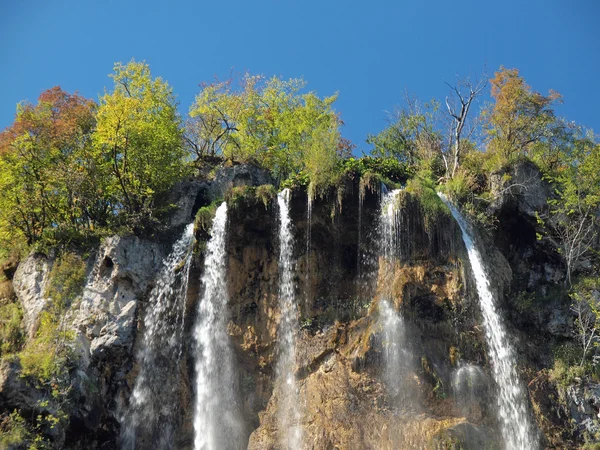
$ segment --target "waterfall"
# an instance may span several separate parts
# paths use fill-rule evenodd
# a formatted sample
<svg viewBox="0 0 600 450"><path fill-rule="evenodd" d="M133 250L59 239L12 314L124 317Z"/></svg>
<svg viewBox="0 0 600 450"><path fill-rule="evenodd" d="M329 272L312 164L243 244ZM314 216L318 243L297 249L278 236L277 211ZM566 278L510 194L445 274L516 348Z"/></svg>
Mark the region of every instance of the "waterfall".
<svg viewBox="0 0 600 450"><path fill-rule="evenodd" d="M302 432L300 423L301 417L301 410L298 389L295 377L296 351L296 337L298 330L298 311L295 296L292 225L289 208L290 198L290 191L286 189L279 193L277 198L279 210L279 240L280 244L279 267L279 298L280 320L278 328L278 358L276 370L279 383L279 430L284 430L285 436L284 448L291 450L301 449ZM280 433L280 439L284 438Z"/></svg>
<svg viewBox="0 0 600 450"><path fill-rule="evenodd" d="M236 395L236 379L233 366L233 353L227 331L228 315L227 311L228 301L228 289L226 279L226 246L227 206L224 201L218 208L212 224L210 239L207 244L202 279L202 291L194 333L196 348L196 395L194 425L194 450L205 450L236 449L243 447L244 431Z"/></svg>
<svg viewBox="0 0 600 450"><path fill-rule="evenodd" d="M172 422L173 414L178 407L177 396L177 383L172 378L178 371L183 338L183 326L188 279L191 262L193 239L193 223L186 227L184 234L175 244L171 253L164 262L154 287L150 294L143 322L145 329L139 351L136 356L139 363L139 373L136 379L127 410L121 419L123 426L120 440L122 449L136 449L136 441L144 441L137 447L149 447L160 449L173 448L173 436L175 428ZM178 355L174 360L173 354Z"/></svg>
<svg viewBox="0 0 600 450"><path fill-rule="evenodd" d="M384 370L383 379L387 389L389 397L396 406L405 411L414 407L413 394L407 386L407 381L410 377L412 356L408 348L403 317L393 306L392 284L398 258L399 226L400 222L397 204L400 189L387 192L385 190L381 205L380 226L380 251L379 280L381 298L378 305L380 325L383 330L382 340L384 363Z"/></svg>
<svg viewBox="0 0 600 450"><path fill-rule="evenodd" d="M487 382L485 373L478 365L468 364L461 364L454 372L452 376L452 389L457 405L461 411L466 417L470 417L479 408L487 401Z"/></svg>
<svg viewBox="0 0 600 450"><path fill-rule="evenodd" d="M311 277L311 254L312 222L312 216L313 200L310 191L307 196L307 206L306 249L306 274L304 286L305 286L305 299L307 306L310 302L311 284L310 285Z"/></svg>
<svg viewBox="0 0 600 450"><path fill-rule="evenodd" d="M496 306L494 297L490 289L490 283L485 271L483 261L468 230L467 222L457 209L441 192L440 197L449 208L460 227L476 283L483 319L483 325L492 363L493 375L495 381L499 388L498 403L502 434L506 450L519 450L534 449L538 447L536 433L529 417L525 394L518 377L516 369L516 360L508 335Z"/></svg>

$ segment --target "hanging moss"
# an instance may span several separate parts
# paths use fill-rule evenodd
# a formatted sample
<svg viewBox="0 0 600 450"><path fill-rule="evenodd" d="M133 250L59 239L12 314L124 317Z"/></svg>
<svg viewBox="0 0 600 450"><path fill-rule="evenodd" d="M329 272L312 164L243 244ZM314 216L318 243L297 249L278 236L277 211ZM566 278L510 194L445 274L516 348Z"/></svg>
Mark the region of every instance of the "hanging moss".
<svg viewBox="0 0 600 450"><path fill-rule="evenodd" d="M194 233L198 234L199 232L208 233L212 224L213 219L215 215L220 202L213 202L206 206L202 207L197 211L194 223Z"/></svg>
<svg viewBox="0 0 600 450"><path fill-rule="evenodd" d="M409 194L416 196L419 201L421 210L423 215L424 225L427 231L430 232L435 229L435 227L452 218L450 210L439 197L437 194L435 184L431 181L425 178L420 177L416 177L408 180L405 191Z"/></svg>
<svg viewBox="0 0 600 450"><path fill-rule="evenodd" d="M276 198L277 192L274 186L270 184L262 185L256 187L255 193L256 199L262 202L265 208L268 208L269 204Z"/></svg>

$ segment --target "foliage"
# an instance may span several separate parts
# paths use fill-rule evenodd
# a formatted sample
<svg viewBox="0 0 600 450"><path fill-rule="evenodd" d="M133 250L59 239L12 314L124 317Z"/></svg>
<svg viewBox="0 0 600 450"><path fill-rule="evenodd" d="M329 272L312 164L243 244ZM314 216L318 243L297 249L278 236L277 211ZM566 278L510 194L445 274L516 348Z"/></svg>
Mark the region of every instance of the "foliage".
<svg viewBox="0 0 600 450"><path fill-rule="evenodd" d="M21 325L23 314L20 304L15 302L6 304L0 306L0 322L2 325L0 328L0 358L13 353L19 350L23 343L24 338Z"/></svg>
<svg viewBox="0 0 600 450"><path fill-rule="evenodd" d="M18 355L21 363L23 376L29 377L39 385L53 390L54 395L59 395L61 386L68 378L68 370L73 356L69 344L74 338L73 332L66 330L61 320L47 310L40 314L40 321L38 329L34 338L29 340L24 348Z"/></svg>
<svg viewBox="0 0 600 450"><path fill-rule="evenodd" d="M572 299L571 310L575 316L575 329L574 336L580 345L581 349L581 359L578 365L583 366L591 353L592 357L592 362L594 366L598 363L597 350L600 345L600 278L581 278L573 287L570 293L571 301Z"/></svg>
<svg viewBox="0 0 600 450"><path fill-rule="evenodd" d="M255 199L255 194L256 188L253 186L237 186L231 188L226 192L225 196L225 200L230 208L234 209L238 207L243 204L252 204Z"/></svg>
<svg viewBox="0 0 600 450"><path fill-rule="evenodd" d="M33 438L31 431L30 431L24 418L23 419L16 409L9 415L4 413L0 418L0 448L7 449L17 445L22 446L28 445Z"/></svg>
<svg viewBox="0 0 600 450"><path fill-rule="evenodd" d="M594 136L586 136L575 141L564 168L548 178L554 182L556 197L548 201L550 206L546 219L552 230L550 234L564 258L567 270L567 282L571 284L571 277L574 265L587 253L595 242L597 234L596 221L600 204L600 144L596 143Z"/></svg>
<svg viewBox="0 0 600 450"><path fill-rule="evenodd" d="M509 162L516 156L522 154L531 154L535 145L541 142L547 142L560 127L557 123L552 105L561 100L561 95L551 90L547 96L532 91L519 74L518 69L507 69L502 66L491 80L491 94L494 100L494 104L489 106L483 111L484 127L488 137L488 151L499 156L499 162Z"/></svg>
<svg viewBox="0 0 600 450"><path fill-rule="evenodd" d="M341 122L332 107L338 95L321 99L313 92L301 93L306 83L300 79L281 80L276 77L266 80L262 77L246 75L236 85L232 79L203 85L190 110L190 116L196 123L194 138L197 158L205 154L220 155L232 160L243 161L255 161L271 170L277 178L284 179L304 169L315 182L326 182L329 174L334 171L339 152L345 148L338 132Z"/></svg>
<svg viewBox="0 0 600 450"><path fill-rule="evenodd" d="M207 233L210 229L218 207L221 202L215 201L208 205L200 208L197 212L195 217L194 226L194 232L196 233L200 231Z"/></svg>
<svg viewBox="0 0 600 450"><path fill-rule="evenodd" d="M81 294L85 284L86 266L81 257L73 253L66 253L61 256L53 266L49 274L49 282L45 294L53 300L53 307L60 311L69 306Z"/></svg>
<svg viewBox="0 0 600 450"><path fill-rule="evenodd" d="M418 198L425 224L426 229L430 230L444 218L449 217L450 211L437 194L435 184L431 179L429 173L423 173L408 181L405 190L408 194L414 195Z"/></svg>
<svg viewBox="0 0 600 450"><path fill-rule="evenodd" d="M440 104L434 100L424 104L422 108L417 102L408 100L408 107L397 111L390 116L390 125L376 135L368 135L367 143L373 145L371 152L372 156L384 158L394 158L410 167L415 168L419 166L421 162L430 160L439 156L442 149L442 136L436 129L437 114Z"/></svg>
<svg viewBox="0 0 600 450"><path fill-rule="evenodd" d="M270 184L265 185L261 185L256 187L255 194L257 199L261 201L266 209L270 203L276 198L277 192L274 186Z"/></svg>
<svg viewBox="0 0 600 450"><path fill-rule="evenodd" d="M361 177L368 172L380 175L383 180L388 180L394 183L403 183L415 173L407 164L392 157L381 157L365 156L361 158L349 158L341 162L341 168L343 172L351 176L357 176Z"/></svg>
<svg viewBox="0 0 600 450"><path fill-rule="evenodd" d="M298 172L292 175L281 183L281 188L283 189L287 188L292 189L299 188L303 188L307 189L310 183L310 179L309 174L303 171Z"/></svg>
<svg viewBox="0 0 600 450"><path fill-rule="evenodd" d="M94 155L113 211L118 211L126 216L119 217L135 229L144 225L155 213L155 200L157 196L169 190L185 171L185 151L182 145L181 121L177 111L177 105L171 87L160 78L152 78L148 64L132 61L125 65L117 63L111 76L115 85L113 91L101 97L97 115L97 126L93 135Z"/></svg>
<svg viewBox="0 0 600 450"><path fill-rule="evenodd" d="M94 165L90 157L90 137L95 121L95 103L77 95L68 94L57 86L41 94L36 105L25 103L18 104L15 121L0 134L0 189L3 194L0 199L0 242L4 244L8 242L25 240L29 244L39 240L45 231L56 231L64 228L81 229L102 221L103 207L97 204L94 192L97 188L94 184Z"/></svg>

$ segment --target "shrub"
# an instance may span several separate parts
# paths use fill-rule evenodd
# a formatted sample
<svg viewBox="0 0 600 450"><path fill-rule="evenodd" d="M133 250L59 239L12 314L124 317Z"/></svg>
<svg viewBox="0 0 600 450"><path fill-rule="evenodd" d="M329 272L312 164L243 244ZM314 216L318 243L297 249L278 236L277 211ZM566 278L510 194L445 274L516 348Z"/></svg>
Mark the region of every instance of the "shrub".
<svg viewBox="0 0 600 450"><path fill-rule="evenodd" d="M72 364L73 355L70 345L74 338L74 332L66 330L60 316L58 317L47 311L43 311L40 316L40 324L34 338L28 341L24 349L18 354L22 368L22 375L30 378L42 387L52 387L54 396L61 395L61 385L67 378L69 369Z"/></svg>
<svg viewBox="0 0 600 450"><path fill-rule="evenodd" d="M415 196L419 199L421 209L423 216L425 228L431 230L444 218L450 217L450 211L437 194L435 183L426 176L418 176L407 181L406 192Z"/></svg>
<svg viewBox="0 0 600 450"><path fill-rule="evenodd" d="M4 449L13 448L22 448L32 442L33 436L27 426L25 419L19 414L17 410L15 410L9 415L0 416L0 448Z"/></svg>
<svg viewBox="0 0 600 450"><path fill-rule="evenodd" d="M247 204L251 201L255 199L255 194L256 188L252 186L236 186L228 190L225 195L225 200L230 208L234 209L238 207L245 202Z"/></svg>
<svg viewBox="0 0 600 450"><path fill-rule="evenodd" d="M21 323L23 316L22 309L18 303L9 303L0 307L0 322L2 325L0 328L0 357L16 352L22 345L24 336L21 327Z"/></svg>
<svg viewBox="0 0 600 450"><path fill-rule="evenodd" d="M67 253L62 255L54 265L49 275L50 280L45 294L52 299L53 305L59 314L65 307L69 307L76 298L81 295L85 284L86 266L81 257L73 253Z"/></svg>
<svg viewBox="0 0 600 450"><path fill-rule="evenodd" d="M277 192L274 186L270 184L262 185L257 187L255 191L256 199L261 201L264 205L266 209L270 202L277 197Z"/></svg>
<svg viewBox="0 0 600 450"><path fill-rule="evenodd" d="M199 209L196 214L194 224L194 232L196 233L201 232L206 233L210 230L219 202L213 202L212 203Z"/></svg>

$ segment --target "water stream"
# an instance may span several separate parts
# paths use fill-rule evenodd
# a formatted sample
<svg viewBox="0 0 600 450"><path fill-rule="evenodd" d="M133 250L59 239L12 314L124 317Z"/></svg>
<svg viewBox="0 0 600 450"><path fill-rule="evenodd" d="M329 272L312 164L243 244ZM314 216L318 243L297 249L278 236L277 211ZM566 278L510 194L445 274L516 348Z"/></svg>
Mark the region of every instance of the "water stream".
<svg viewBox="0 0 600 450"><path fill-rule="evenodd" d="M276 370L279 383L279 430L285 430L285 436L279 436L285 441L280 444L290 450L297 450L301 448L302 434L300 423L302 415L298 389L295 377L296 353L296 338L299 326L298 319L298 309L295 296L294 268L293 252L294 240L292 232L292 222L290 216L290 191L286 189L279 193L277 199L279 211L279 240L280 244L279 267L279 298L280 320L278 328L278 360Z"/></svg>
<svg viewBox="0 0 600 450"><path fill-rule="evenodd" d="M381 296L378 307L381 327L383 331L382 341L384 361L384 368L383 379L387 389L390 400L395 407L405 412L413 410L416 404L414 393L407 383L410 378L412 357L406 336L404 320L401 314L394 308L392 286L395 272L398 261L398 248L400 228L400 213L397 206L400 189L391 191L384 191L381 204L380 223L380 238L379 291Z"/></svg>
<svg viewBox="0 0 600 450"><path fill-rule="evenodd" d="M127 450L152 444L155 449L167 449L174 448L174 433L176 427L173 423L174 413L178 408L177 395L177 384L173 380L173 375L178 373L183 337L182 322L184 318L185 305L193 243L193 223L186 227L184 234L175 244L171 253L164 262L154 287L150 294L143 322L145 328L137 358L139 365L139 373L136 379L128 407L122 419L121 448Z"/></svg>
<svg viewBox="0 0 600 450"><path fill-rule="evenodd" d="M196 394L194 424L194 450L205 450L239 449L244 447L244 428L241 418L238 399L236 395L237 385L233 362L233 354L227 329L228 315L227 307L229 298L226 277L226 254L227 206L224 201L216 211L206 249L202 279L202 291L194 333L196 348Z"/></svg>
<svg viewBox="0 0 600 450"><path fill-rule="evenodd" d="M446 203L460 227L475 279L480 302L486 339L492 364L492 373L499 390L498 397L498 409L503 439L507 450L529 450L538 448L537 435L529 416L525 391L520 382L516 369L516 358L506 330L496 306L494 296L490 288L490 282L485 270L482 258L468 230L468 225L465 219L456 208L443 194L439 194L441 199Z"/></svg>

